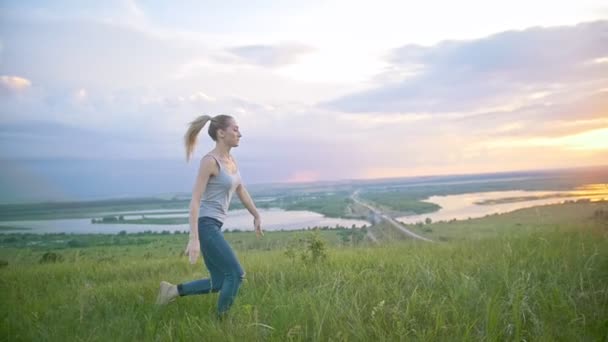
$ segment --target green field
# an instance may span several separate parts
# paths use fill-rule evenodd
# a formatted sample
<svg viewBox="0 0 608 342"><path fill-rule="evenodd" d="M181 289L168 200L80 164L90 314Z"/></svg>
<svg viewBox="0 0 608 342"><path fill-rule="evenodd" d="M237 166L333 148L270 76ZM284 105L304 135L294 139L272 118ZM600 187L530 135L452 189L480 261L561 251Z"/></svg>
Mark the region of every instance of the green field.
<svg viewBox="0 0 608 342"><path fill-rule="evenodd" d="M0 226L0 231L17 230L22 230L26 231L30 229L29 228L25 228L9 226Z"/></svg>
<svg viewBox="0 0 608 342"><path fill-rule="evenodd" d="M253 233L227 233L248 275L227 320L217 321L214 316L217 294L181 298L165 307L157 308L154 303L160 279L178 283L207 275L201 263L191 266L181 254L187 238L186 234L52 235L13 234L0 236L0 298L2 302L0 336L9 341L91 341L276 340L364 341L373 340L480 340L605 341L608 337L608 217L608 203L574 203L521 210L512 213L471 220L414 227L418 232L434 239L435 244L406 240L388 226L380 225L371 228L381 239L381 244L361 243L355 246L340 240L338 230L318 231L315 239L325 240L325 257L314 261L308 243L315 232L268 232L262 240L256 240ZM39 263L42 256L49 251L61 255L62 261ZM69 240L81 240L82 247L69 247Z"/></svg>
<svg viewBox="0 0 608 342"><path fill-rule="evenodd" d="M372 202L385 212L397 212L397 215L408 215L430 213L439 210L441 207L435 203L423 202L426 197L419 194L399 191L392 191L388 192L363 193L361 197L366 200Z"/></svg>

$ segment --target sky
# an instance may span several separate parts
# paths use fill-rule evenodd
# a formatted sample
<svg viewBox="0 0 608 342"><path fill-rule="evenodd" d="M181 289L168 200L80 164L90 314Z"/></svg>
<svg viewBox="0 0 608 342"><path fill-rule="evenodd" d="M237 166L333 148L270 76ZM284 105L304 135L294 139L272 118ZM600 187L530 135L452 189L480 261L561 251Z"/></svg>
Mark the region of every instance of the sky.
<svg viewBox="0 0 608 342"><path fill-rule="evenodd" d="M385 1L267 1L59 1L0 2L0 160L165 160L186 165L183 138L188 123L200 115L228 114L235 117L243 135L240 146L232 150L250 182L296 182L475 173L606 165L608 160L608 5L602 1ZM215 144L202 131L192 164Z"/></svg>

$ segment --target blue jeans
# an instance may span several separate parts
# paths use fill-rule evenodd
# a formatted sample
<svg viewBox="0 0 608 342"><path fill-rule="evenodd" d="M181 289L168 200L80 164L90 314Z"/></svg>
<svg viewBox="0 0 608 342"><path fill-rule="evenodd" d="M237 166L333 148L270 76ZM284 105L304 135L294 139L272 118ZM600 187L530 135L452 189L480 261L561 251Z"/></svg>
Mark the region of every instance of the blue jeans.
<svg viewBox="0 0 608 342"><path fill-rule="evenodd" d="M204 262L210 274L210 277L176 285L180 296L203 294L214 292L220 292L217 311L219 316L223 316L232 304L237 294L245 274L234 252L225 239L221 230L222 222L216 219L208 217L199 217L198 222L198 226L200 247Z"/></svg>

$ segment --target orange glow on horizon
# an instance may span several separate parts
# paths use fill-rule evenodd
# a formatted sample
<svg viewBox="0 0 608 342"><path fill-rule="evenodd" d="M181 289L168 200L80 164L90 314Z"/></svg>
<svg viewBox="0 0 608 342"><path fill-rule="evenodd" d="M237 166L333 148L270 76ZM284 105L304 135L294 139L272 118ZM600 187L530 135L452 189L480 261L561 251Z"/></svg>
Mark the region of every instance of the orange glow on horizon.
<svg viewBox="0 0 608 342"><path fill-rule="evenodd" d="M585 132L557 137L545 137L521 139L507 139L494 141L489 143L490 147L505 148L528 147L554 147L572 150L608 150L608 127L589 130Z"/></svg>
<svg viewBox="0 0 608 342"><path fill-rule="evenodd" d="M297 183L314 182L320 180L320 177L318 172L310 170L300 170L302 171L297 171L291 174L289 178L288 177L287 182L292 183Z"/></svg>
<svg viewBox="0 0 608 342"><path fill-rule="evenodd" d="M591 150L600 149L608 149L608 127L596 129L562 138L562 143L570 148L577 149Z"/></svg>

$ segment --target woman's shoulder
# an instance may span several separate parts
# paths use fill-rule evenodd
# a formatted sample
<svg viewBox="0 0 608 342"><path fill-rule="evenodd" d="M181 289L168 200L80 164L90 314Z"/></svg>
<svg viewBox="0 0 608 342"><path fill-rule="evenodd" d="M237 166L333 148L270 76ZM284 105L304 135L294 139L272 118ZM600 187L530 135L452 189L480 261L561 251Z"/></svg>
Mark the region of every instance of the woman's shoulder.
<svg viewBox="0 0 608 342"><path fill-rule="evenodd" d="M215 175L219 169L219 162L216 157L209 153L201 157L200 166L202 168L209 168Z"/></svg>
<svg viewBox="0 0 608 342"><path fill-rule="evenodd" d="M201 160L213 160L218 158L210 152L206 154L201 157Z"/></svg>

